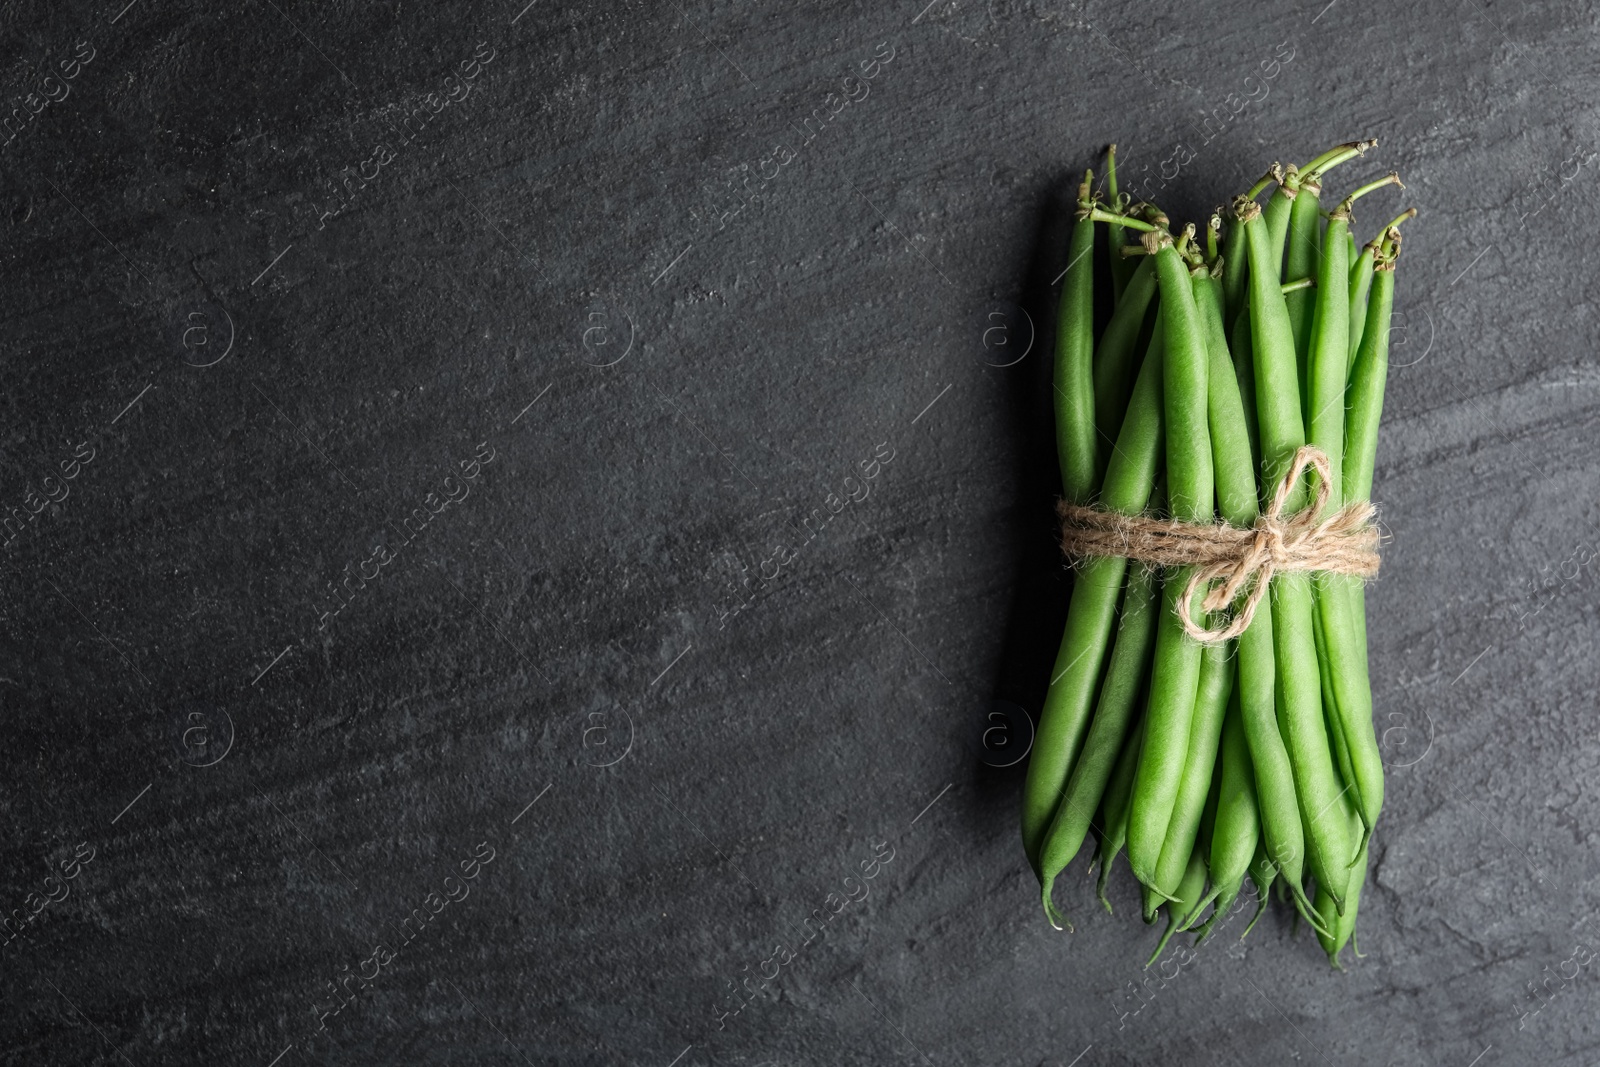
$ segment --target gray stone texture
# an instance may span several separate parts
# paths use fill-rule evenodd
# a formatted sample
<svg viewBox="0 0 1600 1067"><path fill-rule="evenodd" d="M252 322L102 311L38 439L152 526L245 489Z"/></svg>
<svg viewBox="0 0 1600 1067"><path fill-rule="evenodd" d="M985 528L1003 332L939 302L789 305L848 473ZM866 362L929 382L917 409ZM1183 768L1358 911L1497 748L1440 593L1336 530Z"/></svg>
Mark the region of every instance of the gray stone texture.
<svg viewBox="0 0 1600 1067"><path fill-rule="evenodd" d="M0 501L15 519L0 586L5 759L0 906L14 916L0 971L7 1064L1166 1064L1591 1064L1600 1060L1596 835L1600 377L1594 354L1597 18L1592 5L1314 3L1303 7L952 0L892 4L502 0L482 4L13 0L0 11L5 111ZM1050 929L1017 841L1021 767L985 767L973 750L995 696L1038 710L1071 581L1051 546L1050 330L1076 177L1111 139L1124 146L1125 176L1180 218L1201 218L1265 169L1362 135L1381 146L1328 180L1330 195L1394 166L1408 182L1359 206L1358 235L1415 203L1399 273L1397 330L1375 489L1389 541L1368 599L1374 698L1391 774L1358 934L1364 957L1339 974L1279 907L1242 943L1228 931L1162 978L1124 866L1105 915L1079 862L1056 891L1077 932Z"/></svg>

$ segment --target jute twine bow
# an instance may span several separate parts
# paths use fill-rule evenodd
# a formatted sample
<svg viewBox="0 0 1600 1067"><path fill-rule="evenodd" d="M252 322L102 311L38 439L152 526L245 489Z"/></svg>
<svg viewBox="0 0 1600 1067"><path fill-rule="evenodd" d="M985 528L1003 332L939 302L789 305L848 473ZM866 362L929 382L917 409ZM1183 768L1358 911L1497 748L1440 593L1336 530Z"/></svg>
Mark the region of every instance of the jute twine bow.
<svg viewBox="0 0 1600 1067"><path fill-rule="evenodd" d="M1310 445L1300 447L1269 504L1249 530L1223 523L1195 524L1117 513L1059 502L1057 508L1062 523L1061 546L1066 555L1079 558L1120 557L1153 565L1195 567L1179 603L1184 630L1197 641L1213 645L1238 636L1247 629L1274 573L1281 571L1318 571L1371 578L1379 570L1378 529L1370 523L1376 511L1369 500L1350 502L1325 520L1317 521L1330 496L1331 465L1327 455ZM1218 629L1209 629L1193 620L1193 599L1200 589L1208 590L1200 606L1206 612L1219 612L1231 604L1248 585L1243 605ZM1306 468L1317 471L1315 498L1309 506L1286 518L1282 512Z"/></svg>

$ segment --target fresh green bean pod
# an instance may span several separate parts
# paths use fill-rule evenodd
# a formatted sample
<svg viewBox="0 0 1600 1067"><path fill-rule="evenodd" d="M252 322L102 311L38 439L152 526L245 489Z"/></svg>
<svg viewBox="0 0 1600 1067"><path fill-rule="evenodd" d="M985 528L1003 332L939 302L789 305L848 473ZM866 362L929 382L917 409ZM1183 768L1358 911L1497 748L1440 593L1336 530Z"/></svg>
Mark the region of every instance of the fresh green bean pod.
<svg viewBox="0 0 1600 1067"><path fill-rule="evenodd" d="M1261 600L1251 626L1237 641L1236 659L1238 674L1235 686L1241 706L1241 722L1250 752L1260 809L1261 831L1267 848L1297 891L1297 907L1309 912L1312 903L1298 892L1303 873L1304 842L1291 762L1279 729L1276 711L1273 617L1270 599ZM1259 455L1254 376L1249 313L1240 315L1234 327L1234 369L1230 374L1219 323L1209 316L1207 322L1210 354L1209 412L1218 503L1223 519L1236 527L1251 528L1258 515L1255 455Z"/></svg>
<svg viewBox="0 0 1600 1067"><path fill-rule="evenodd" d="M1094 357L1093 372L1093 398L1097 433L1106 441L1116 440L1122 424L1138 369L1137 342L1148 311L1155 297L1157 287L1153 259L1139 256L1138 264L1116 304L1104 330ZM1113 241L1120 241L1120 230L1112 228ZM1102 450L1101 463L1108 460Z"/></svg>
<svg viewBox="0 0 1600 1067"><path fill-rule="evenodd" d="M1392 313L1394 259L1386 257L1381 264L1375 264L1361 343L1352 362L1347 400L1343 484L1346 500L1370 499L1377 440L1387 368L1390 326ZM1343 584L1359 648L1359 661L1364 669L1367 663L1367 639L1364 584L1357 580L1351 580Z"/></svg>
<svg viewBox="0 0 1600 1067"><path fill-rule="evenodd" d="M1191 610L1178 602L1194 568L1176 567L1164 584L1142 747L1129 816L1128 849L1130 865L1143 885L1153 886L1186 759L1201 662L1201 646L1186 635L1178 612ZM1154 255L1160 286L1165 345L1163 361L1167 488L1172 518L1185 522L1210 522L1215 513L1213 472L1207 409L1208 346L1187 268L1169 238Z"/></svg>
<svg viewBox="0 0 1600 1067"><path fill-rule="evenodd" d="M1096 859L1100 869L1097 884L1097 895L1108 913L1113 912L1106 890L1113 861L1125 845L1128 809L1142 737L1142 709L1136 712L1136 717L1117 759L1102 805L1101 814L1103 830Z"/></svg>
<svg viewBox="0 0 1600 1067"><path fill-rule="evenodd" d="M1274 608L1279 723L1293 766L1310 870L1319 886L1325 886L1342 912L1348 865L1356 850L1335 807L1342 791L1323 723L1319 676L1312 629L1314 602L1309 582L1304 574L1275 574L1271 586Z"/></svg>
<svg viewBox="0 0 1600 1067"><path fill-rule="evenodd" d="M1184 865L1193 845L1217 755L1219 739L1235 673L1230 642L1204 646L1184 770L1157 868L1155 888L1164 895L1170 895L1183 875ZM1228 498L1224 511L1254 511L1255 485L1242 416L1228 407L1233 376L1221 332L1223 308L1221 289L1213 275L1201 268L1191 273L1191 285L1207 355L1207 423L1212 453L1213 480L1218 501Z"/></svg>
<svg viewBox="0 0 1600 1067"><path fill-rule="evenodd" d="M1354 260L1350 275L1350 305L1348 351L1349 364L1352 368L1363 335L1368 298L1373 277L1374 251L1365 246ZM1352 234L1351 241L1353 246L1355 240Z"/></svg>
<svg viewBox="0 0 1600 1067"><path fill-rule="evenodd" d="M1330 215L1322 258L1316 265L1317 285L1314 292L1314 334L1309 336L1308 358L1309 362L1307 418L1310 442L1328 456L1333 472L1342 472L1345 416L1345 386L1348 375L1349 297L1348 229L1349 217L1340 206ZM1336 509L1342 501L1342 482L1330 485L1329 509ZM1310 295L1313 291L1305 290L1296 295Z"/></svg>
<svg viewBox="0 0 1600 1067"><path fill-rule="evenodd" d="M1236 224L1230 226L1226 236L1223 253L1223 271L1221 288L1224 304L1224 325L1230 331L1244 305L1247 261L1243 230Z"/></svg>
<svg viewBox="0 0 1600 1067"><path fill-rule="evenodd" d="M1182 878L1187 857L1194 851L1202 811L1213 780L1223 723L1232 691L1235 672L1230 643L1206 645L1203 650L1185 762L1155 875L1155 887L1163 896L1171 896Z"/></svg>
<svg viewBox="0 0 1600 1067"><path fill-rule="evenodd" d="M1312 580L1324 655L1318 657L1334 701L1327 718L1341 733L1345 783L1353 789L1365 836L1376 823L1383 797L1383 767L1372 720L1372 708L1364 654L1352 616L1348 577L1319 571ZM1349 285L1348 242L1349 200L1331 212L1322 259L1318 266L1314 330L1310 352L1310 443L1325 452L1335 475L1329 484L1328 514L1344 504L1342 471L1346 415L1345 402L1348 361Z"/></svg>
<svg viewBox="0 0 1600 1067"><path fill-rule="evenodd" d="M1105 662L1127 561L1109 556L1082 561L1074 584L1061 644L1043 706L1025 780L1022 810L1022 833L1026 854L1037 873L1039 852L1083 740ZM1099 498L1102 507L1125 514L1138 514L1147 506L1161 457L1163 437L1163 334L1153 338L1109 462Z"/></svg>
<svg viewBox="0 0 1600 1067"><path fill-rule="evenodd" d="M1394 293L1394 262L1390 261L1375 267L1361 343L1351 367L1346 415L1343 467L1343 489L1345 498L1351 500L1369 499L1371 493L1377 441L1388 363L1389 337Z"/></svg>
<svg viewBox="0 0 1600 1067"><path fill-rule="evenodd" d="M1364 329L1366 306L1373 274L1377 243L1367 245L1357 253L1355 236L1347 227L1349 250L1348 257L1351 264L1349 276L1349 331L1346 373L1348 378L1350 366L1354 361ZM1391 172L1382 178L1365 184L1350 193L1339 206L1347 216L1354 201L1371 192L1390 185L1404 188L1397 172ZM1408 212L1402 219L1408 217L1413 212Z"/></svg>
<svg viewBox="0 0 1600 1067"><path fill-rule="evenodd" d="M1256 408L1252 343L1247 298L1229 333L1230 342L1228 347L1232 355L1233 371L1241 403L1243 423L1249 443L1252 462L1261 455ZM1233 521L1224 509L1223 516L1229 523ZM1255 491L1259 496L1259 486ZM1250 521L1254 521L1253 513Z"/></svg>
<svg viewBox="0 0 1600 1067"><path fill-rule="evenodd" d="M1317 275L1320 256L1320 183L1313 177L1304 175L1293 203L1288 232L1283 281L1293 281ZM1294 338L1301 397L1309 399L1307 384L1307 366L1313 315L1313 292L1309 289L1298 289L1285 295L1285 301Z"/></svg>
<svg viewBox="0 0 1600 1067"><path fill-rule="evenodd" d="M1057 875L1076 857L1104 796L1120 752L1127 746L1129 731L1148 671L1156 627L1157 595L1155 576L1147 566L1135 565L1128 572L1114 644L1089 732L1046 836L1040 858L1041 896L1047 916L1059 930L1064 920L1051 901L1051 891Z"/></svg>
<svg viewBox="0 0 1600 1067"><path fill-rule="evenodd" d="M1101 468L1099 439L1095 424L1093 367L1094 361L1094 296L1093 292L1095 224L1086 214L1074 223L1060 300L1054 370L1054 402L1058 455L1065 499L1076 504L1088 503L1096 489ZM1088 201L1093 178L1092 172L1087 174L1079 190L1080 201Z"/></svg>
<svg viewBox="0 0 1600 1067"><path fill-rule="evenodd" d="M1241 392L1242 382L1230 360L1230 351L1223 328L1221 307L1216 279L1199 271L1192 278L1197 310L1202 322L1208 362L1206 402L1208 437L1211 450L1213 482L1217 508L1226 522L1247 527L1253 523L1258 511L1258 495L1254 458L1256 447L1251 438L1255 422L1252 412L1246 411Z"/></svg>
<svg viewBox="0 0 1600 1067"><path fill-rule="evenodd" d="M1356 780L1342 726L1338 721L1337 702L1330 674L1328 655L1320 612L1313 614L1314 637L1319 664L1322 699L1325 720L1329 734L1330 749L1333 754L1335 767L1339 773L1341 784L1348 790L1356 789Z"/></svg>
<svg viewBox="0 0 1600 1067"><path fill-rule="evenodd" d="M1217 759L1217 773L1220 777L1217 811L1211 841L1208 867L1213 896L1219 915L1231 906L1255 856L1260 838L1259 808L1254 782L1254 769L1249 756L1238 696L1236 691L1231 698L1224 723Z"/></svg>
<svg viewBox="0 0 1600 1067"><path fill-rule="evenodd" d="M1342 821L1323 817L1340 792L1322 721L1319 677L1312 625L1314 604L1309 581L1305 573L1279 572L1272 577L1271 592L1279 727L1291 759L1308 860L1312 872L1341 908L1344 894L1343 874L1355 849L1350 846ZM1259 430L1268 487L1286 475L1304 438L1293 337L1279 281L1269 273L1271 250L1252 203L1241 204L1241 223L1248 232L1250 267L1249 297ZM1286 504L1291 514L1305 504L1304 485L1296 486Z"/></svg>

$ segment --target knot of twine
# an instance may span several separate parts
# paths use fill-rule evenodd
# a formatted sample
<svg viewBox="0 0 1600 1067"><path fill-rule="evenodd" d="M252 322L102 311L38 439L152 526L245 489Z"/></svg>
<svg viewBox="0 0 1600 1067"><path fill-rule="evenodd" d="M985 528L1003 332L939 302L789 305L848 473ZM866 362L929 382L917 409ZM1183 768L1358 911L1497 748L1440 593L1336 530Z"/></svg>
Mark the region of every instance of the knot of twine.
<svg viewBox="0 0 1600 1067"><path fill-rule="evenodd" d="M1220 523L1198 524L1123 514L1058 502L1057 510L1062 523L1061 546L1067 556L1086 558L1121 557L1155 566L1196 566L1179 601L1179 613L1186 633L1197 641L1211 645L1237 637L1247 629L1274 573L1281 571L1317 571L1366 577L1377 574L1379 532L1371 522L1376 510L1369 500L1350 502L1325 520L1317 521L1329 499L1332 474L1330 460L1319 448L1302 446L1276 489L1272 500L1250 529ZM1213 630L1193 621L1193 599L1200 590L1208 590L1199 607L1206 612L1219 612L1233 602L1248 585L1250 589L1230 620ZM1319 474L1313 503L1289 517L1282 516L1288 500L1307 467Z"/></svg>

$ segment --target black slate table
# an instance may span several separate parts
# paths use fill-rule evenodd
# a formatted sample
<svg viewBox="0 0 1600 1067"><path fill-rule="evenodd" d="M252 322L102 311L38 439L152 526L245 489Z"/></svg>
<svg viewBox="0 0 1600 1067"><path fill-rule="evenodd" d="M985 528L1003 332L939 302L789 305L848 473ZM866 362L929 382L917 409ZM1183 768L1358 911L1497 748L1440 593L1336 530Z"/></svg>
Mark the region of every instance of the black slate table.
<svg viewBox="0 0 1600 1067"><path fill-rule="evenodd" d="M13 1064L1160 1064L1585 1064L1598 1062L1596 684L1600 371L1595 356L1597 22L1589 7L1339 1L1288 7L954 0L889 4L504 0L478 4L15 0L0 9L4 58L3 619L3 1058ZM1050 544L1054 470L1047 386L1054 299L1078 174L1118 140L1126 184L1192 219L1247 185L1268 165L1368 134L1381 139L1363 174L1399 168L1409 189L1358 211L1358 233L1411 202L1376 492L1389 541L1370 599L1372 679L1390 784L1358 935L1365 957L1338 974L1283 912L1158 970L1124 869L1104 915L1079 864L1057 890L1077 933L1049 929L1016 839L1024 721L991 718L1000 700L1036 714L1071 580Z"/></svg>

